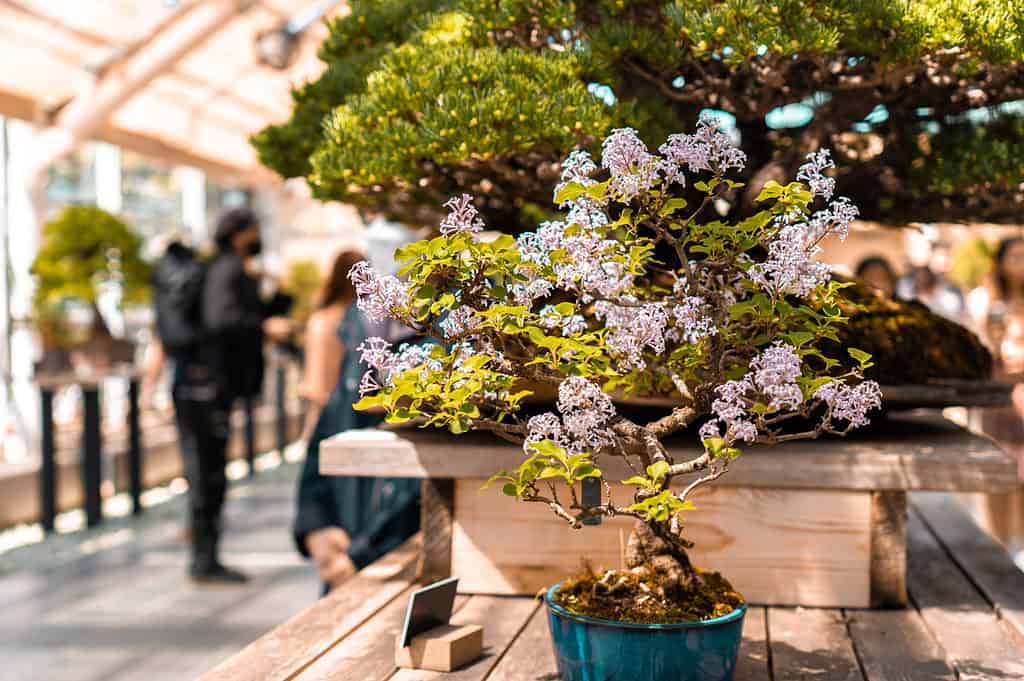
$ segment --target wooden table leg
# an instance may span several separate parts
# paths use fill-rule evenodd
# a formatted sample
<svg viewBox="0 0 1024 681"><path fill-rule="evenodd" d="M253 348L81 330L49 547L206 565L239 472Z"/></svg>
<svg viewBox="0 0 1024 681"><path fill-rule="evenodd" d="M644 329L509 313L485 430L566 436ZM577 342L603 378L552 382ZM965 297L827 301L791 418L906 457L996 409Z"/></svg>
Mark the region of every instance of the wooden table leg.
<svg viewBox="0 0 1024 681"><path fill-rule="evenodd" d="M454 480L449 478L426 478L422 484L421 513L421 531L424 538L418 570L418 577L426 581L445 578L451 575L451 560L452 528L454 509Z"/></svg>
<svg viewBox="0 0 1024 681"><path fill-rule="evenodd" d="M907 500L906 491L877 491L872 493L871 506L871 553L870 576L870 601L872 607L904 607L908 601L906 586L906 532Z"/></svg>

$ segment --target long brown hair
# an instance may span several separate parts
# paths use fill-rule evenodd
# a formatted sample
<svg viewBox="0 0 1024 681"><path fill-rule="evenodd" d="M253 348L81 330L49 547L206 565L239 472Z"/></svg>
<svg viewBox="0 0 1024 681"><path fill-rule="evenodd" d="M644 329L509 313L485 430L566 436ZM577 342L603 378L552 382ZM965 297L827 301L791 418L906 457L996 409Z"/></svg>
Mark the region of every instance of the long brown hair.
<svg viewBox="0 0 1024 681"><path fill-rule="evenodd" d="M1024 237L1017 236L1003 239L998 246L993 261L993 277L997 291L1000 297L1007 300L1011 295L1009 278L1005 271L1006 262L1011 248L1019 243L1024 243Z"/></svg>
<svg viewBox="0 0 1024 681"><path fill-rule="evenodd" d="M354 287L348 276L350 269L356 264L364 260L364 256L360 253L355 251L343 251L336 256L329 275L325 280L317 296L316 303L316 309L323 309L337 303L347 305L354 301L356 296Z"/></svg>

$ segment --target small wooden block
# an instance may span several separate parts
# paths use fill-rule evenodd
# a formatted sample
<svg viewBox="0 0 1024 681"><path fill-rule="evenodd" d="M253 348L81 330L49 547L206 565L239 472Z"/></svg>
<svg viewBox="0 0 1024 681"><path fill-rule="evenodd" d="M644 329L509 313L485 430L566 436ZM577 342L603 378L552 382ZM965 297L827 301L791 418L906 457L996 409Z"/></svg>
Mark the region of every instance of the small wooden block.
<svg viewBox="0 0 1024 681"><path fill-rule="evenodd" d="M413 638L409 646L405 647L396 646L395 661L397 667L447 672L457 669L479 658L483 651L483 628L479 625L443 625L430 630Z"/></svg>

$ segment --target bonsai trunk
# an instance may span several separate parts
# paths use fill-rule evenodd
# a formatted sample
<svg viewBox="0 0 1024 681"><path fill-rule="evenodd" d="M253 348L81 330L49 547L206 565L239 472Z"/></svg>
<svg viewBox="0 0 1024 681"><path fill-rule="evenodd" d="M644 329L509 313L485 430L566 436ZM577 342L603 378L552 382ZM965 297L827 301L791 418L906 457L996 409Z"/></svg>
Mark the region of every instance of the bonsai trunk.
<svg viewBox="0 0 1024 681"><path fill-rule="evenodd" d="M672 531L668 522L653 522L637 521L627 543L625 561L628 568L647 568L663 574L663 587L670 589L689 586L698 576L686 550L693 545Z"/></svg>

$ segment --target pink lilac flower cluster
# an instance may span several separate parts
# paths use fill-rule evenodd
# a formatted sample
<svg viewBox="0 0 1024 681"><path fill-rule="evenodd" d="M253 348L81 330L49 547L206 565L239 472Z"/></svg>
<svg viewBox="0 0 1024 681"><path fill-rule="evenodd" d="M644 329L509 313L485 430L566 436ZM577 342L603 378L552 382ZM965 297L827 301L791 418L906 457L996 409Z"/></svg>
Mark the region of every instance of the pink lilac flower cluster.
<svg viewBox="0 0 1024 681"><path fill-rule="evenodd" d="M397 353L391 351L391 345L387 340L377 337L369 337L356 348L360 355L361 362L369 367L360 381L360 395L376 391L381 385L393 387L395 377L412 368L422 367L424 371L439 371L443 366L440 360L431 356L432 345L406 344L400 346Z"/></svg>
<svg viewBox="0 0 1024 681"><path fill-rule="evenodd" d="M781 341L777 341L752 360L749 371L741 379L728 381L716 388L717 397L712 404L712 410L720 423L726 427L726 437L750 442L757 438L757 428L747 408L756 401L765 402L775 409L798 409L804 401L802 392L797 382L802 372L800 359L794 347ZM720 424L712 420L701 428L701 438L721 437Z"/></svg>
<svg viewBox="0 0 1024 681"><path fill-rule="evenodd" d="M364 260L351 267L348 276L356 290L358 307L370 321L379 321L389 317L398 318L407 303L408 295L408 286L392 275L381 276Z"/></svg>
<svg viewBox="0 0 1024 681"><path fill-rule="evenodd" d="M775 409L798 409L803 401L802 391L795 380L802 375L801 360L794 347L780 341L776 341L751 362L753 384L758 387L764 396L768 398L768 404Z"/></svg>
<svg viewBox="0 0 1024 681"><path fill-rule="evenodd" d="M570 153L561 164L560 182L555 187L555 196L570 182L576 182L584 186L591 186L597 182L591 176L597 171L597 167L588 151L577 150ZM561 202L558 207L565 207L570 201Z"/></svg>
<svg viewBox="0 0 1024 681"><path fill-rule="evenodd" d="M510 293L513 303L518 306L532 307L535 301L548 295L553 291L553 284L546 279L538 278L533 278L527 284L517 283L510 287Z"/></svg>
<svg viewBox="0 0 1024 681"><path fill-rule="evenodd" d="M615 438L609 428L610 423L616 415L616 411L610 398L600 387L583 377L575 376L565 379L559 386L559 392L556 406L562 417L566 449L573 452L586 451L596 452L612 444Z"/></svg>
<svg viewBox="0 0 1024 681"><path fill-rule="evenodd" d="M674 294L682 297L681 301L672 306L671 313L673 320L673 325L666 334L666 340L673 342L698 343L703 339L716 335L719 331L708 314L709 305L700 296L685 296L685 281L681 279L675 283L673 290Z"/></svg>
<svg viewBox="0 0 1024 681"><path fill-rule="evenodd" d="M712 411L725 428L726 437L747 442L753 441L757 436L757 428L747 412L748 402L747 394L753 387L749 374L741 379L728 381L719 386L715 390L717 397L712 404ZM701 430L702 440L711 437L723 437L718 422L710 421Z"/></svg>
<svg viewBox="0 0 1024 681"><path fill-rule="evenodd" d="M476 315L476 311L473 308L463 305L450 312L444 321L440 323L441 330L447 340L452 340L477 328L480 324L482 320Z"/></svg>
<svg viewBox="0 0 1024 681"><path fill-rule="evenodd" d="M803 297L810 295L818 285L828 282L831 277L831 268L815 259L821 251L820 241L830 233L836 233L844 240L848 234L850 223L858 216L858 209L844 197L840 197L826 208L817 212L806 222L799 221L798 216L788 215L781 218L782 226L768 246L768 256L766 260L751 267L747 274L765 291L777 296L791 294Z"/></svg>
<svg viewBox="0 0 1024 681"><path fill-rule="evenodd" d="M825 175L823 171L836 167L830 156L830 149L823 148L807 155L807 163L800 166L796 177L798 181L806 182L813 195L827 201L831 199L835 189L835 179Z"/></svg>
<svg viewBox="0 0 1024 681"><path fill-rule="evenodd" d="M609 187L615 197L624 202L628 202L638 195L650 189L658 181L659 159L649 152L646 145L632 128L620 128L615 130L603 141L601 162L602 166L610 172L611 178Z"/></svg>
<svg viewBox="0 0 1024 681"><path fill-rule="evenodd" d="M635 300L625 306L602 300L597 302L594 308L595 316L604 320L606 328L610 331L605 341L606 347L614 353L620 356L620 365L626 369L642 369L646 367L646 363L642 356L644 351L649 350L657 354L664 353L666 329L669 320L664 305L657 303L638 304Z"/></svg>
<svg viewBox="0 0 1024 681"><path fill-rule="evenodd" d="M831 277L831 267L815 259L821 249L816 242L808 243L808 232L807 225L802 223L784 225L778 232L775 238L768 246L768 256L766 260L751 267L748 271L750 278L767 292L776 297L789 294L805 297L811 294L819 285L827 282Z"/></svg>
<svg viewBox="0 0 1024 681"><path fill-rule="evenodd" d="M674 134L669 136L666 142L658 149L666 160L677 166L687 165L691 172L710 171L723 173L732 168L742 170L746 162L746 154L734 145L729 135L721 131L719 121L713 114L706 112L701 115L695 134Z"/></svg>
<svg viewBox="0 0 1024 681"><path fill-rule="evenodd" d="M472 197L466 193L458 197L453 197L443 205L451 212L440 222L440 231L442 235L449 235L460 232L475 233L480 232L484 227L484 223L472 201Z"/></svg>
<svg viewBox="0 0 1024 681"><path fill-rule="evenodd" d="M846 197L839 197L826 208L816 212L808 223L808 239L817 241L831 233L837 234L841 240L845 241L849 233L850 224L859 214L859 209Z"/></svg>
<svg viewBox="0 0 1024 681"><path fill-rule="evenodd" d="M557 407L562 416L549 412L532 417L527 424L527 434L523 447L527 455L533 452L531 445L544 440L550 440L572 453L595 452L614 444L614 435L608 426L616 413L610 398L595 384L582 377L571 377L560 383Z"/></svg>
<svg viewBox="0 0 1024 681"><path fill-rule="evenodd" d="M830 408L834 419L846 421L853 427L860 427L869 424L866 414L871 410L881 408L881 389L876 381L864 381L854 386L840 383L829 383L819 388L815 393L815 397L825 402Z"/></svg>

